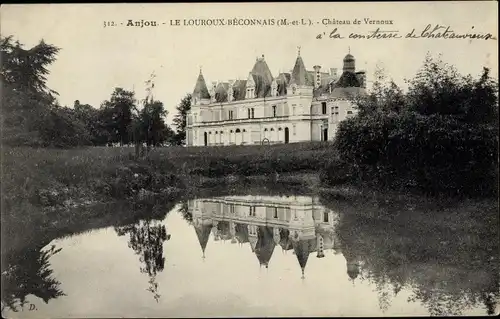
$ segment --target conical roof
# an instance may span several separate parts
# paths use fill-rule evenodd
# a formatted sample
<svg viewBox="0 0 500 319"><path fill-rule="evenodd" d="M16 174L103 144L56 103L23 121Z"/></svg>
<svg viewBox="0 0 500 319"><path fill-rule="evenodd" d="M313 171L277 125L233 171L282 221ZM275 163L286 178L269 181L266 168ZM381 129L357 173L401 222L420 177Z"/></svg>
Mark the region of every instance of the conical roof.
<svg viewBox="0 0 500 319"><path fill-rule="evenodd" d="M201 247L203 252L205 251L212 228L212 227L211 223L210 225L200 225L195 227L195 230Z"/></svg>
<svg viewBox="0 0 500 319"><path fill-rule="evenodd" d="M261 265L267 266L272 256L275 246L273 238L273 232L272 228L263 226L259 226L258 231L258 238L255 249L255 253Z"/></svg>
<svg viewBox="0 0 500 319"><path fill-rule="evenodd" d="M210 99L210 95L204 78L202 73L200 70L200 73L197 79L195 87L193 91L193 97L197 97L199 99Z"/></svg>
<svg viewBox="0 0 500 319"><path fill-rule="evenodd" d="M303 86L304 85L309 86L313 86L314 85L306 69L303 61L300 55L297 58L291 75L290 84L295 84L299 86Z"/></svg>
<svg viewBox="0 0 500 319"><path fill-rule="evenodd" d="M301 240L292 242L293 248L298 260L300 267L304 270L306 266L308 259L310 253L316 250L315 247L316 241L315 239L312 239L308 240Z"/></svg>

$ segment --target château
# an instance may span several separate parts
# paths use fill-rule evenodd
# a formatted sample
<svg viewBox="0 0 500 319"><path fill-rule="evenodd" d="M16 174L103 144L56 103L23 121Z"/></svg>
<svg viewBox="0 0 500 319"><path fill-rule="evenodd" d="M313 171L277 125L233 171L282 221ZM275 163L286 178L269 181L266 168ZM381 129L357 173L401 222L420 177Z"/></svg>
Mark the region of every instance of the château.
<svg viewBox="0 0 500 319"><path fill-rule="evenodd" d="M198 76L192 96L192 106L187 115L186 134L186 146L212 146L270 144L333 140L340 122L356 113L353 99L366 91L366 71L356 71L354 56L348 53L343 60L342 74L338 75L337 68L330 68L329 72L322 71L320 65L314 65L312 70L307 70L299 49L293 68L289 73L281 72L274 77L263 56L258 57L246 80L230 80L226 82L213 82L209 90L201 70Z"/></svg>

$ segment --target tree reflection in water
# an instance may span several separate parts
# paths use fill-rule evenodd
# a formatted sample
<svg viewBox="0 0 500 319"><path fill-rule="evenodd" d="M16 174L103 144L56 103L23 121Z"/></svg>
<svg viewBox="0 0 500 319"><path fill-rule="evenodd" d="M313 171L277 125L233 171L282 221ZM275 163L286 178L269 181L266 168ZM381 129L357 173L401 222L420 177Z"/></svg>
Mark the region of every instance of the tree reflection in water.
<svg viewBox="0 0 500 319"><path fill-rule="evenodd" d="M411 210L391 205L348 204L322 197L322 203L329 208L339 212L340 218L336 232L340 242L342 252L347 259L359 261L361 277L375 284L378 293L380 310L385 311L390 307L391 301L403 287L412 291L412 295L408 298L408 302L421 302L432 316L459 315L465 310L483 304L486 314L491 315L495 314L498 301L500 297L498 257L498 215L496 211L479 210L462 218L461 212L421 208L416 207Z"/></svg>
<svg viewBox="0 0 500 319"><path fill-rule="evenodd" d="M158 302L161 296L158 292L158 284L156 281L156 275L164 269L165 259L163 255L163 242L170 239L170 235L167 235L166 228L158 221L143 220L136 224L114 228L119 236L129 235L129 242L128 246L133 249L136 254L140 256L140 262L144 264L140 269L141 273L146 273L149 277L149 287L147 290L153 294L153 298Z"/></svg>
<svg viewBox="0 0 500 319"><path fill-rule="evenodd" d="M33 295L41 299L47 304L50 300L65 295L59 287L61 283L53 278L53 271L50 267L49 261L52 256L58 253L61 249L57 249L53 244L50 249L46 250L39 247L24 250L15 256L10 256L2 261L2 270L1 281L2 291L1 304L2 317L5 317L3 312L9 310L15 312L23 310L28 303L26 299L27 295ZM29 305L30 309L33 306Z"/></svg>
<svg viewBox="0 0 500 319"><path fill-rule="evenodd" d="M179 211L183 217L188 223L188 224L192 225L193 221L193 217L192 214L189 209L188 202L186 201L182 201L179 208Z"/></svg>

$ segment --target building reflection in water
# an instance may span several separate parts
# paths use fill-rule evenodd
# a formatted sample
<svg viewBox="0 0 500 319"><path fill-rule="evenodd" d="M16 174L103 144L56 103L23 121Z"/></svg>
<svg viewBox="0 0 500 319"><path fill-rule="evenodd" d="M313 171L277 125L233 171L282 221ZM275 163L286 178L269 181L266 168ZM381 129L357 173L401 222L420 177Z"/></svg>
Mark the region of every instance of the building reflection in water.
<svg viewBox="0 0 500 319"><path fill-rule="evenodd" d="M229 241L234 244L244 245L248 243L252 251L256 256L261 267L268 268L273 254L279 245L284 253L291 251L295 254L304 279L308 259L312 253L318 258L322 258L329 252L336 254L340 254L340 243L334 230L338 221L338 215L333 211L321 205L317 198L302 196L276 197L265 196L229 196L216 198L188 200L187 208L200 243L203 258L205 258L205 251L211 233L215 241ZM359 265L352 256L343 254L346 258L347 273L352 280L359 274Z"/></svg>

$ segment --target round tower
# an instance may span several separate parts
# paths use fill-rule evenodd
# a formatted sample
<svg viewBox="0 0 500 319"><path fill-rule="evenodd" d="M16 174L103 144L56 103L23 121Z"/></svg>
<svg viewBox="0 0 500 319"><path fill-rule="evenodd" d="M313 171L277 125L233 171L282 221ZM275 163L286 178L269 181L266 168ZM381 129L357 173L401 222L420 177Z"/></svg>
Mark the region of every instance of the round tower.
<svg viewBox="0 0 500 319"><path fill-rule="evenodd" d="M343 62L343 72L350 72L354 73L355 71L355 60L354 56L349 53L344 57Z"/></svg>

